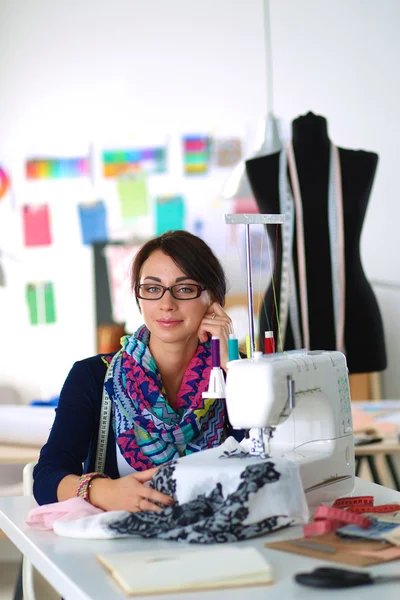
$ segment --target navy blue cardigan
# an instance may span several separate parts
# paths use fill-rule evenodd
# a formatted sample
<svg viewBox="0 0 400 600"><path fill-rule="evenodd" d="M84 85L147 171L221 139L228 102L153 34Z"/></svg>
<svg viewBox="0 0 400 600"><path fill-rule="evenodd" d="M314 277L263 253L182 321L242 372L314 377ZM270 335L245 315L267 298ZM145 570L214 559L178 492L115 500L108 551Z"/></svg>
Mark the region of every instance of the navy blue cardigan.
<svg viewBox="0 0 400 600"><path fill-rule="evenodd" d="M39 460L33 471L33 494L39 505L57 502L57 488L61 480L69 474L81 475L84 462L84 472L90 472L94 471L98 437L103 385L107 367L100 354L75 363L69 373L61 391L55 418L47 443L42 448ZM104 472L112 478L119 478L116 454L116 442L112 426L110 422ZM234 431L228 428L228 435L232 435L238 439L243 439L243 431Z"/></svg>
<svg viewBox="0 0 400 600"><path fill-rule="evenodd" d="M42 448L39 460L33 471L33 492L38 505L57 502L57 487L61 480L69 474L81 475L83 462L85 473L94 471L101 407L103 384L107 367L100 354L75 363L69 373L62 388L54 422L47 442ZM110 425L104 472L112 478L119 478L116 455L116 444L112 426Z"/></svg>

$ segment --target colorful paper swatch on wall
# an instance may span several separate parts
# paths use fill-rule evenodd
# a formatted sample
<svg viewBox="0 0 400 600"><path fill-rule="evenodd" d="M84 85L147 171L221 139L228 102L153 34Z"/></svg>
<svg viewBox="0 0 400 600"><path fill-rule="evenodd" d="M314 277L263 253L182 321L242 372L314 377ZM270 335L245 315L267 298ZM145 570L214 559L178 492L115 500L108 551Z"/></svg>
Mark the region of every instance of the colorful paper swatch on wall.
<svg viewBox="0 0 400 600"><path fill-rule="evenodd" d="M182 196L176 195L178 196L161 196L156 199L156 236L170 230L184 229L185 213L185 204Z"/></svg>
<svg viewBox="0 0 400 600"><path fill-rule="evenodd" d="M49 208L47 204L41 205L26 205L22 207L23 215L23 221L24 243L26 247L50 245L52 242L50 228L50 219Z"/></svg>
<svg viewBox="0 0 400 600"><path fill-rule="evenodd" d="M84 244L90 244L96 242L108 241L106 210L105 204L101 201L96 201L98 202L83 204L79 204L78 207L81 231L82 239Z"/></svg>
<svg viewBox="0 0 400 600"><path fill-rule="evenodd" d="M29 179L50 179L73 178L85 177L89 175L89 159L86 157L82 157L78 158L39 158L29 159L26 163L26 177Z"/></svg>
<svg viewBox="0 0 400 600"><path fill-rule="evenodd" d="M201 174L206 173L209 167L211 142L210 138L208 136L194 135L188 135L183 137L183 149L184 171L187 174Z"/></svg>
<svg viewBox="0 0 400 600"><path fill-rule="evenodd" d="M28 283L26 289L26 298L28 307L30 324L32 325L51 324L56 322L56 317L54 291L53 282L35 282L33 283Z"/></svg>
<svg viewBox="0 0 400 600"><path fill-rule="evenodd" d="M218 166L223 167L232 166L236 164L240 161L242 154L241 140L238 138L232 138L228 139L220 139L215 141L215 161Z"/></svg>
<svg viewBox="0 0 400 600"><path fill-rule="evenodd" d="M118 178L117 188L120 204L121 218L125 221L129 221L141 216L146 216L149 212L149 207L147 186L147 182L144 176L125 176Z"/></svg>
<svg viewBox="0 0 400 600"><path fill-rule="evenodd" d="M153 148L118 150L107 150L103 152L103 173L105 178L111 178L128 173L144 173L151 174L162 173L166 171L166 149L162 147L153 147Z"/></svg>
<svg viewBox="0 0 400 600"><path fill-rule="evenodd" d="M0 165L0 200L4 197L9 190L10 186L10 180L8 175L6 171Z"/></svg>

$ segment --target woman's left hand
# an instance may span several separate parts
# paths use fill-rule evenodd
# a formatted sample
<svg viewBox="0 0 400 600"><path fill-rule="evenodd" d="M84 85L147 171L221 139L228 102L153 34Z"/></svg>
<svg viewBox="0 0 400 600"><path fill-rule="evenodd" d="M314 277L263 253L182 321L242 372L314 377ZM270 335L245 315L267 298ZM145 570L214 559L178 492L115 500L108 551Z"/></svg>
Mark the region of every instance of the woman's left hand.
<svg viewBox="0 0 400 600"><path fill-rule="evenodd" d="M198 336L201 343L207 342L208 334L220 338L220 343L221 366L225 371L228 360L228 344L229 334L233 332L232 320L223 309L219 303L215 302L210 305L210 306L204 316L198 331Z"/></svg>

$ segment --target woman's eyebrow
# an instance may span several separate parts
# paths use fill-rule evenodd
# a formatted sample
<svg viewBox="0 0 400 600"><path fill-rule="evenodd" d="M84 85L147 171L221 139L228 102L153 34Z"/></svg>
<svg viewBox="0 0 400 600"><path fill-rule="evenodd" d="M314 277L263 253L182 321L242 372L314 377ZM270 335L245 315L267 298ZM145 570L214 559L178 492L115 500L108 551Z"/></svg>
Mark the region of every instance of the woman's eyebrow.
<svg viewBox="0 0 400 600"><path fill-rule="evenodd" d="M182 276L175 279L176 283L178 283L182 281L191 280L193 280L194 279L188 276ZM161 283L161 279L156 277L150 276L146 276L144 279L144 281L148 279Z"/></svg>

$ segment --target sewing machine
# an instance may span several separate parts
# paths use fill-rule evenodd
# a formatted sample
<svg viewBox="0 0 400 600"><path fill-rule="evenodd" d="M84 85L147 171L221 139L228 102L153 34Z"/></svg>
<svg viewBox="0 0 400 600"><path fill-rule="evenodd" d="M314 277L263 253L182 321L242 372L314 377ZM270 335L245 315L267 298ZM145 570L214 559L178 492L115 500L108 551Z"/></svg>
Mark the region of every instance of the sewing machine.
<svg viewBox="0 0 400 600"><path fill-rule="evenodd" d="M229 362L226 383L226 401L229 420L233 427L250 430L249 439L245 441L251 454L266 456L282 456L299 464L301 478L309 505L314 506L323 502L333 502L337 497L349 495L353 491L355 480L354 448L349 387L346 361L343 353L318 351L294 351L290 352L264 355L260 352L255 352L252 359L243 359Z"/></svg>
<svg viewBox="0 0 400 600"><path fill-rule="evenodd" d="M229 421L234 428L250 430L249 438L244 443L251 454L263 456L282 456L298 464L303 485L310 508L324 502L329 503L339 497L351 494L355 484L354 446L348 374L345 356L341 352L313 351L304 350L267 354L255 351L253 294L250 225L284 224L285 215L241 214L226 214L225 219L226 224L245 225L247 287L249 326L249 359L229 361L224 395L219 395L217 375L212 377L214 397L225 397Z"/></svg>

